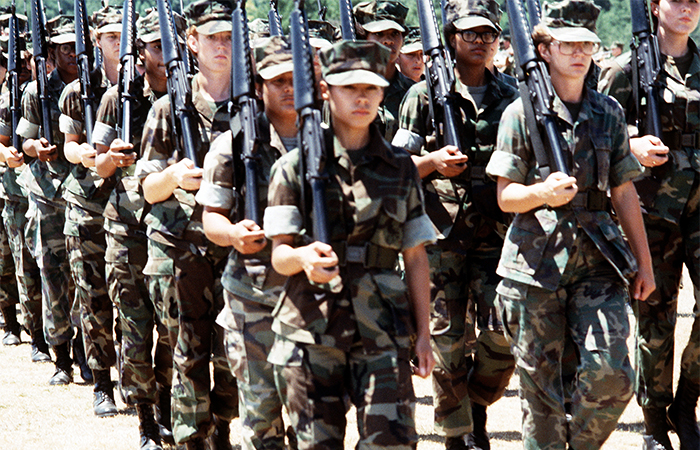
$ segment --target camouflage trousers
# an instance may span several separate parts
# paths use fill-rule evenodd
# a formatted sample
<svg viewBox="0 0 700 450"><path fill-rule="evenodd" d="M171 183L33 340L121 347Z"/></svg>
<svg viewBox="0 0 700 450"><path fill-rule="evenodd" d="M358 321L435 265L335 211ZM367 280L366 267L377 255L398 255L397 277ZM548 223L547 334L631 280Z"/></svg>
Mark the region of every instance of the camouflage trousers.
<svg viewBox="0 0 700 450"><path fill-rule="evenodd" d="M0 309L10 308L14 311L16 305L20 303L19 294L17 283L15 265L10 245L6 226L0 226ZM4 208L5 200L0 198L0 208Z"/></svg>
<svg viewBox="0 0 700 450"><path fill-rule="evenodd" d="M673 401L674 344L677 307L683 264L687 266L694 288L696 302L700 302L700 216L696 215L692 217L684 217L679 224L645 215L645 225L651 253L656 283L656 289L645 302L632 302L637 322L636 332L637 400L641 407L666 407ZM694 312L695 316L690 338L681 358L681 373L691 381L700 384L700 315L697 304Z"/></svg>
<svg viewBox="0 0 700 450"><path fill-rule="evenodd" d="M6 200L2 213L3 220L14 262L16 269L16 282L19 292L20 307L22 314L22 323L32 336L36 333L43 333L42 326L42 296L40 280L40 272L35 259L25 244L24 231L27 220L26 215L28 204L22 201Z"/></svg>
<svg viewBox="0 0 700 450"><path fill-rule="evenodd" d="M274 366L266 360L274 343L274 333L271 328L273 307L247 300L225 290L224 295L227 306L216 321L224 326L226 353L231 369L238 383L239 407L241 421L243 448L248 449L272 450L285 448L285 431L282 414L282 400L275 384Z"/></svg>
<svg viewBox="0 0 700 450"><path fill-rule="evenodd" d="M172 381L172 352L168 339L168 331L157 318L154 305L151 300L143 271L147 261L147 239L144 233L137 237L112 234L108 232L106 238L107 242L106 261L106 274L110 297L117 308L122 336L121 341L122 355L121 376L122 390L125 394L126 402L131 405L139 403L157 403L157 390L162 389L169 389ZM154 351L154 326L157 330L158 334Z"/></svg>
<svg viewBox="0 0 700 450"><path fill-rule="evenodd" d="M221 284L221 276L226 261L225 257L217 260L161 244L149 238L148 247L148 260L144 273L147 277L151 297L161 321L168 331L168 338L173 348L172 413L172 431L177 443L181 444L195 437L208 437L214 430L213 414L228 421L238 416L238 400L237 385L226 359L223 341L223 329L214 323L216 316L223 306L223 288ZM214 387L211 387L210 361L213 366Z"/></svg>
<svg viewBox="0 0 700 450"><path fill-rule="evenodd" d="M25 232L25 242L35 258L41 274L42 304L43 325L45 338L48 344L52 346L57 346L71 340L74 334L73 325L79 324L78 314L73 312L73 288L65 239L63 231L65 219L65 204L60 202L54 202L30 193L30 199Z"/></svg>
<svg viewBox="0 0 700 450"><path fill-rule="evenodd" d="M275 360L275 377L292 425L296 432L299 450L343 449L346 426L346 412L345 397L349 398L356 407L359 436L358 448L416 449L418 438L414 424L415 397L411 380L408 338L397 337L396 348L366 352L360 342L355 343L347 353L334 347L293 342L277 335L273 352L277 358L284 354L285 364L279 366Z"/></svg>
<svg viewBox="0 0 700 450"><path fill-rule="evenodd" d="M633 372L629 361L626 341L630 331L624 305L628 298L627 287L589 239L578 239L572 252L558 289L554 292L504 279L498 288L498 304L506 335L511 342L520 378L520 393L523 412L523 444L525 449L599 449L615 428L618 420L633 394ZM564 380L572 366L562 361L572 346L578 356L574 385L566 386Z"/></svg>
<svg viewBox="0 0 700 450"><path fill-rule="evenodd" d="M435 401L434 425L437 433L450 437L463 435L472 431L471 402L489 406L503 396L515 368L515 363L497 315L495 307L496 287L500 279L495 273L501 248L485 238L478 249L457 252L440 245L427 246L431 274L431 339L436 365L433 371L433 385ZM478 324L479 334L475 334L474 321ZM502 243L500 239L491 239Z"/></svg>
<svg viewBox="0 0 700 450"><path fill-rule="evenodd" d="M92 370L107 370L116 363L116 355L114 341L114 316L113 305L109 297L105 275L105 257L106 245L103 217L74 204L67 202L65 211L66 215L64 231L72 276L79 308L80 321L87 363Z"/></svg>

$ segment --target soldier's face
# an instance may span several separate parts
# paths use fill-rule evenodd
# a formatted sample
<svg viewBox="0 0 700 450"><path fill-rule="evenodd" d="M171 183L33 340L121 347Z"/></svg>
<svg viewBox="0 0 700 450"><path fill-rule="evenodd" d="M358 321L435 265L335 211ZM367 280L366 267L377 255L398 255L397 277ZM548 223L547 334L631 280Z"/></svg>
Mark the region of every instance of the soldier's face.
<svg viewBox="0 0 700 450"><path fill-rule="evenodd" d="M263 81L262 88L262 97L264 104L266 114L270 117L277 117L282 119L295 121L297 113L294 107L294 97L293 76L292 72L287 72L269 80Z"/></svg>
<svg viewBox="0 0 700 450"><path fill-rule="evenodd" d="M391 55L389 60L389 64L395 64L399 56L400 50L403 44L403 34L397 30L391 29L375 33L369 32L367 34L367 40L377 42L386 46L391 50Z"/></svg>
<svg viewBox="0 0 700 450"><path fill-rule="evenodd" d="M200 71L204 72L208 71L222 75L229 76L231 68L231 31L207 35L196 33L188 37L188 43L191 49L197 56L198 64Z"/></svg>
<svg viewBox="0 0 700 450"><path fill-rule="evenodd" d="M696 0L660 0L659 3L651 3L652 14L658 17L660 26L663 33L673 35L687 36L696 29L700 18L700 3Z"/></svg>
<svg viewBox="0 0 700 450"><path fill-rule="evenodd" d="M107 33L102 33L97 40L97 45L101 50L105 59L116 64L119 60L121 32L109 32Z"/></svg>
<svg viewBox="0 0 700 450"><path fill-rule="evenodd" d="M144 63L146 71L150 75L162 78L166 78L166 71L163 59L161 41L157 40L152 42L146 43L143 49Z"/></svg>
<svg viewBox="0 0 700 450"><path fill-rule="evenodd" d="M411 53L400 53L398 61L401 73L414 81L419 81L424 69L423 50L419 50Z"/></svg>
<svg viewBox="0 0 700 450"><path fill-rule="evenodd" d="M66 43L58 45L53 53L56 67L62 74L66 74L68 79L77 77L78 72L75 49L75 43Z"/></svg>
<svg viewBox="0 0 700 450"><path fill-rule="evenodd" d="M345 130L366 130L376 117L380 103L382 102L384 94L384 88L370 84L355 84L344 86L329 86L324 80L320 84L323 99L329 101L330 108L334 126L338 125L342 126Z"/></svg>
<svg viewBox="0 0 700 450"><path fill-rule="evenodd" d="M493 58L492 51L493 42L485 43L480 33L485 33L494 32L493 28L486 26L481 26L468 30L474 32L478 35L472 42L468 42L462 37L462 33L457 33L451 36L451 43L455 51L456 58L463 64L467 66L474 66L478 68L486 67L487 63Z"/></svg>
<svg viewBox="0 0 700 450"><path fill-rule="evenodd" d="M586 54L585 48L589 43L580 42L566 43L567 50L563 53L558 42L554 41L549 45L539 44L539 48L541 56L549 65L550 74L552 79L565 80L569 80L572 82L577 82L582 80L586 77L592 61L592 54ZM572 53L568 55L570 47L573 47Z"/></svg>

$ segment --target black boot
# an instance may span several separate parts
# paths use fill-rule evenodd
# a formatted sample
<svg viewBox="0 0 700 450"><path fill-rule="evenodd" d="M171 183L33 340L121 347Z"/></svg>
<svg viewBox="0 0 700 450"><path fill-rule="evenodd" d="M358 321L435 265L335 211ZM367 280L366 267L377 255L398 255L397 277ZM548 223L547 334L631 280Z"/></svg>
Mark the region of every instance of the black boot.
<svg viewBox="0 0 700 450"><path fill-rule="evenodd" d="M697 425L696 410L697 401L700 394L700 385L691 383L682 373L681 375L674 400L668 411L668 417L671 425L679 437L681 450L696 450L700 449L700 432Z"/></svg>
<svg viewBox="0 0 700 450"><path fill-rule="evenodd" d="M472 402L473 431L467 436L467 445L469 449L478 450L490 450L490 444L488 434L486 430L487 412L487 406Z"/></svg>
<svg viewBox="0 0 700 450"><path fill-rule="evenodd" d="M21 329L17 320L15 304L13 305L2 309L2 314L5 321L4 330L5 332L2 341L3 345L11 346L18 345L22 342L20 337Z"/></svg>
<svg viewBox="0 0 700 450"><path fill-rule="evenodd" d="M171 391L169 386L159 386L158 393L158 400L157 407L159 428L162 441L171 445L175 444L174 438L172 433L171 416Z"/></svg>
<svg viewBox="0 0 700 450"><path fill-rule="evenodd" d="M211 450L233 450L230 439L230 423L218 416L214 415L215 429L210 439Z"/></svg>
<svg viewBox="0 0 700 450"><path fill-rule="evenodd" d="M31 344L32 348L31 353L31 358L32 362L51 362L51 358L49 354L49 349L48 345L45 340L42 329L37 329L32 334L32 339Z"/></svg>
<svg viewBox="0 0 700 450"><path fill-rule="evenodd" d="M140 450L162 450L158 425L155 420L153 405L149 403L139 403L136 408L139 419L140 445Z"/></svg>
<svg viewBox="0 0 700 450"><path fill-rule="evenodd" d="M465 436L457 436L455 437L446 437L445 442L445 446L446 450L466 450L467 446L465 442Z"/></svg>
<svg viewBox="0 0 700 450"><path fill-rule="evenodd" d="M209 444L209 440L199 437L195 437L186 442L183 447L178 447L186 450L212 450Z"/></svg>
<svg viewBox="0 0 700 450"><path fill-rule="evenodd" d="M101 370L93 370L93 376L95 381L94 394L94 412L97 417L110 417L116 415L118 411L114 401L113 384L110 377L110 369L103 369Z"/></svg>
<svg viewBox="0 0 700 450"><path fill-rule="evenodd" d="M645 435L643 435L644 442L643 446L643 450L673 450L668 434L669 428L666 411L666 407L645 407L643 411L646 430Z"/></svg>
<svg viewBox="0 0 700 450"><path fill-rule="evenodd" d="M70 356L69 342L66 342L57 346L53 347L54 352L56 357L55 362L56 370L49 382L50 385L67 385L73 381L73 373L72 364L73 362Z"/></svg>
<svg viewBox="0 0 700 450"><path fill-rule="evenodd" d="M84 344L82 336L82 331L78 330L77 334L73 340L73 356L75 364L79 367L80 371L80 375L84 382L89 383L93 383L94 381L92 371L88 366L84 348Z"/></svg>

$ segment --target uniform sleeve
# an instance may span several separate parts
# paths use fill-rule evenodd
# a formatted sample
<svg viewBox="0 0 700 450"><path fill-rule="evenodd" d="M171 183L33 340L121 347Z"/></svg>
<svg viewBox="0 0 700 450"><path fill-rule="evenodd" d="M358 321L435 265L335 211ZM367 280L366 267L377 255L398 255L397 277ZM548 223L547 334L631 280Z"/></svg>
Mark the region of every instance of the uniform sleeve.
<svg viewBox="0 0 700 450"><path fill-rule="evenodd" d="M625 123L624 113L620 105L613 98L609 99L611 105L610 112L610 116L613 122L609 129L612 134L613 132L610 167L610 175L609 182L611 187L619 186L638 177L642 174L643 168L635 156L631 153L629 145L629 137Z"/></svg>
<svg viewBox="0 0 700 450"><path fill-rule="evenodd" d="M84 134L84 119L83 106L80 97L80 87L79 80L75 80L65 87L59 99L59 106L61 113L59 120L59 129L62 133L76 135L80 136Z"/></svg>
<svg viewBox="0 0 700 450"><path fill-rule="evenodd" d="M416 246L422 244L430 244L436 242L437 237L434 226L425 211L423 194L417 170L413 164L412 169L413 175L409 192L408 201L408 209L409 213L403 228L403 234L402 251Z"/></svg>
<svg viewBox="0 0 700 450"><path fill-rule="evenodd" d="M10 103L9 94L7 93L0 97L0 135L5 136L11 136L12 131L11 126Z"/></svg>
<svg viewBox="0 0 700 450"><path fill-rule="evenodd" d="M22 98L22 118L21 118L17 128L16 133L26 139L35 139L39 137L40 131L40 108L36 81L32 81L25 88Z"/></svg>
<svg viewBox="0 0 700 450"><path fill-rule="evenodd" d="M298 163L299 153L297 149L286 154L273 165L270 176L270 183L268 193L268 205L265 211L263 220L266 237L271 238L281 235L293 235L300 234L303 229L303 218L299 208L300 202L300 188L298 172Z"/></svg>
<svg viewBox="0 0 700 450"><path fill-rule="evenodd" d="M172 139L170 120L170 106L169 99L167 96L155 102L149 113L143 132L141 146L143 156L137 163L136 171L135 175L141 179L145 178L148 174L159 172L168 167L168 160L173 156L174 150Z"/></svg>
<svg viewBox="0 0 700 450"><path fill-rule="evenodd" d="M200 205L231 210L234 205L233 185L232 136L231 132L227 131L216 138L205 157L203 179L199 190L196 196L196 200Z"/></svg>
<svg viewBox="0 0 700 450"><path fill-rule="evenodd" d="M95 128L93 132L93 142L103 145L109 146L117 136L117 128L119 113L119 100L117 86L114 86L106 91L101 101L96 114Z"/></svg>
<svg viewBox="0 0 700 450"><path fill-rule="evenodd" d="M522 100L518 99L507 107L503 113L498 131L496 151L492 154L486 169L486 173L495 180L500 176L515 182L525 184L530 171L535 164L534 157L529 143L523 110Z"/></svg>
<svg viewBox="0 0 700 450"><path fill-rule="evenodd" d="M626 122L628 126L628 134L633 137L638 135L638 131L636 125L636 106L634 103L633 89L630 76L620 64L619 60L615 59L601 71L600 79L598 83L598 90L599 92L612 97L618 101L625 111L626 118Z"/></svg>
<svg viewBox="0 0 700 450"><path fill-rule="evenodd" d="M426 82L423 81L412 86L406 94L400 106L399 113L399 127L392 141L392 145L404 148L411 153L419 156L424 150L428 133L425 125L427 116L429 114Z"/></svg>

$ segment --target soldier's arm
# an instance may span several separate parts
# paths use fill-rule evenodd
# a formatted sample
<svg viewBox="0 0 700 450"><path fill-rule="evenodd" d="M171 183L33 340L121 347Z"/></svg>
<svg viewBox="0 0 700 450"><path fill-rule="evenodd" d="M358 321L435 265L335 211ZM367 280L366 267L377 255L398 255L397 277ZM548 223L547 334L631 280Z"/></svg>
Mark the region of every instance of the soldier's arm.
<svg viewBox="0 0 700 450"><path fill-rule="evenodd" d="M424 378L428 377L432 372L435 362L430 344L429 320L430 312L430 286L428 257L423 244L402 250L406 274L406 280L417 331L415 350L418 361L416 374Z"/></svg>
<svg viewBox="0 0 700 450"><path fill-rule="evenodd" d="M96 150L89 144L84 142L81 144L79 135L66 133L64 135L64 154L67 160L73 164L81 164L86 167L95 167Z"/></svg>
<svg viewBox="0 0 700 450"><path fill-rule="evenodd" d="M292 276L304 271L310 281L317 283L328 283L339 274L338 258L330 245L316 241L301 247L293 247L294 235L279 235L273 237L272 252L272 266L279 273L286 276Z"/></svg>
<svg viewBox="0 0 700 450"><path fill-rule="evenodd" d="M232 223L229 218L230 210L222 208L218 208L205 206L202 217L205 235L209 240L218 245L225 247L232 246L241 254L253 254L262 250L267 244L265 237L264 232L254 221L246 219L236 223Z"/></svg>

